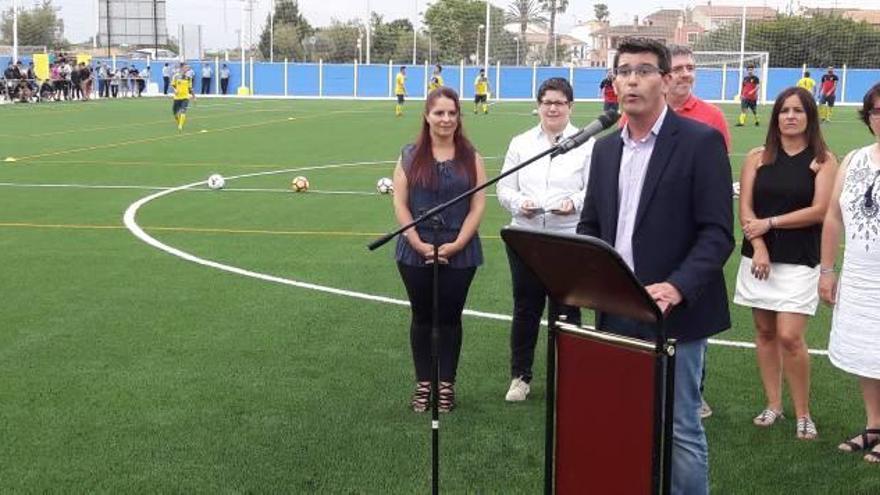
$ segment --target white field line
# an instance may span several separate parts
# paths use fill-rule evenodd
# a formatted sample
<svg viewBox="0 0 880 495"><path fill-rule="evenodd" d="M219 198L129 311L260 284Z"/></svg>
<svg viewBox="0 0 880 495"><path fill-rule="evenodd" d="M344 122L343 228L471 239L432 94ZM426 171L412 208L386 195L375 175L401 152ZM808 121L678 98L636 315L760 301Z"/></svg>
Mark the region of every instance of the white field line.
<svg viewBox="0 0 880 495"><path fill-rule="evenodd" d="M410 306L408 301L393 298L309 283L252 271L202 258L166 244L149 235L137 224L136 215L141 207L159 198L195 187L206 185L206 180L162 190L140 199L129 206L123 216L124 225L132 234L145 243L169 254L200 265L264 281L348 297L401 306ZM387 162L357 162L353 163L296 168L274 171L260 172L227 177L228 180L259 176L314 170L351 167ZM511 316L502 314L465 309L464 314L470 316L508 322L512 320ZM755 343L717 339L708 339L711 344L730 347L745 348L755 348ZM808 353L816 355L827 355L827 350L808 349ZM540 324L547 326L546 320L542 320Z"/></svg>
<svg viewBox="0 0 880 495"><path fill-rule="evenodd" d="M23 188L53 188L107 190L142 190L163 191L176 188L178 186L149 186L127 185L103 185L81 184L53 184L31 183L20 183L0 182L0 187ZM378 196L383 195L375 191L346 191L309 189L307 194L328 195ZM295 194L288 188L223 188L223 192L261 192L272 193ZM205 187L189 188L182 192L197 192L201 193L208 192L218 192ZM495 197L495 194L487 194L487 196Z"/></svg>

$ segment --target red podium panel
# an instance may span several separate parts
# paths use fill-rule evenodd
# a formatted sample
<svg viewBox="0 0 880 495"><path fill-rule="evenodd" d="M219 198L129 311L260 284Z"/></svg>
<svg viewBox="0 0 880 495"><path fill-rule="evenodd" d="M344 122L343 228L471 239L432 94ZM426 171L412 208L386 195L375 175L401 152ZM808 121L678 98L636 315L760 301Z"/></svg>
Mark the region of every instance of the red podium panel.
<svg viewBox="0 0 880 495"><path fill-rule="evenodd" d="M656 493L656 476L660 453L656 446L656 419L663 411L656 411L657 355L652 351L597 340L561 330L557 337L557 356L555 488L556 494L619 494L624 495Z"/></svg>

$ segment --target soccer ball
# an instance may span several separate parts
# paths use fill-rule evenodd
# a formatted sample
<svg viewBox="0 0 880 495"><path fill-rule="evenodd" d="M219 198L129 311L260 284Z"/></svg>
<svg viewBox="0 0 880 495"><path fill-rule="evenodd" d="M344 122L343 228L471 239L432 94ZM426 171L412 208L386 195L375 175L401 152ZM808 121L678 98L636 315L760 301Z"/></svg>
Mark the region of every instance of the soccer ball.
<svg viewBox="0 0 880 495"><path fill-rule="evenodd" d="M535 109L532 109L531 114L532 112L532 115L536 116L538 115L538 111L535 107Z"/></svg>
<svg viewBox="0 0 880 495"><path fill-rule="evenodd" d="M732 186L733 188L733 197L737 199L740 195L740 182L734 182Z"/></svg>
<svg viewBox="0 0 880 495"><path fill-rule="evenodd" d="M385 177L379 179L376 185L377 191L381 194L386 194L393 193L394 187L393 189L393 184L392 179Z"/></svg>
<svg viewBox="0 0 880 495"><path fill-rule="evenodd" d="M225 185L225 180L223 176L219 174L213 174L208 177L207 181L207 185L210 189L215 190L222 189Z"/></svg>
<svg viewBox="0 0 880 495"><path fill-rule="evenodd" d="M291 189L295 192L306 192L309 188L309 182L307 178L303 176L296 176L291 182Z"/></svg>

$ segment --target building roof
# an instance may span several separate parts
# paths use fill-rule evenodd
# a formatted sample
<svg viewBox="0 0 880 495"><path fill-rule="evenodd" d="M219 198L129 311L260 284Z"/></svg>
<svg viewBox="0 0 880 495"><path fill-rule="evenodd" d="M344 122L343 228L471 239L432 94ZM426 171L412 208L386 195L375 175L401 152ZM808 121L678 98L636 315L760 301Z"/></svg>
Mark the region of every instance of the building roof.
<svg viewBox="0 0 880 495"><path fill-rule="evenodd" d="M743 6L730 6L710 5L698 5L693 8L694 15L700 15L712 18L721 18L742 17ZM746 19L774 19L777 15L777 11L773 8L762 6L746 6Z"/></svg>
<svg viewBox="0 0 880 495"><path fill-rule="evenodd" d="M834 15L849 19L858 22L862 22L863 21L873 25L880 25L880 10L858 9L845 9L823 8L811 8L804 11L808 15Z"/></svg>
<svg viewBox="0 0 880 495"><path fill-rule="evenodd" d="M609 36L630 36L657 37L668 38L674 34L673 26L641 25L636 25L631 24L625 25L611 26L594 32L594 35Z"/></svg>

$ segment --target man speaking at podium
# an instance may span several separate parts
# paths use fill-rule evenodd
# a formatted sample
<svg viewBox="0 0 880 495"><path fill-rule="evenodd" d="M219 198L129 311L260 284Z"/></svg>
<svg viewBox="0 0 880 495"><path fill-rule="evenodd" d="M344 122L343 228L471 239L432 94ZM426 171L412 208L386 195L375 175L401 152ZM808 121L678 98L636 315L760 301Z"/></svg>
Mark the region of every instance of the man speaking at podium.
<svg viewBox="0 0 880 495"><path fill-rule="evenodd" d="M612 244L666 315L668 337L677 339L671 475L672 494L700 495L708 493L708 447L699 414L701 404L700 379L708 337L731 327L723 267L734 247L731 172L724 139L717 130L688 118L678 116L668 108L665 97L671 81L669 49L654 40L631 38L622 41L614 60L614 82L623 112L629 118L621 132L607 135L595 143L585 202L577 232L596 237ZM603 313L596 324L602 330L656 341L655 328Z"/></svg>

